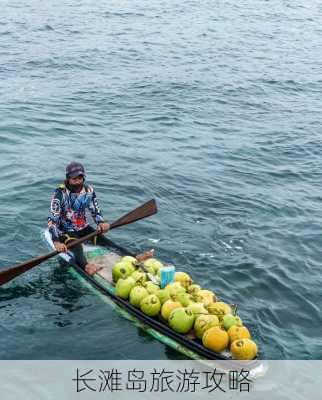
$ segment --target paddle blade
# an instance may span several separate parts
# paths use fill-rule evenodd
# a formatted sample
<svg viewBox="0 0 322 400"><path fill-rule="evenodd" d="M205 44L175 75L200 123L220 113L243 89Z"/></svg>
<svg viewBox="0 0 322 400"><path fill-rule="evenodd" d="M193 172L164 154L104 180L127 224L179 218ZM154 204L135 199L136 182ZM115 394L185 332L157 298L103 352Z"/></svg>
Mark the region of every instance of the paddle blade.
<svg viewBox="0 0 322 400"><path fill-rule="evenodd" d="M18 276L41 263L54 256L59 253L57 251L53 251L53 252L46 254L22 263L10 268L0 271L0 285L4 284L8 282Z"/></svg>
<svg viewBox="0 0 322 400"><path fill-rule="evenodd" d="M8 282L27 271L58 254L58 253L55 249L54 251L22 263L10 268L0 271L0 286ZM68 249L74 246L82 243L87 240L91 239L99 233L97 230L83 237L73 241L67 245Z"/></svg>
<svg viewBox="0 0 322 400"><path fill-rule="evenodd" d="M115 221L110 225L110 229L111 229L124 225L137 221L144 218L148 217L157 213L157 207L156 202L153 198L151 200L147 202Z"/></svg>

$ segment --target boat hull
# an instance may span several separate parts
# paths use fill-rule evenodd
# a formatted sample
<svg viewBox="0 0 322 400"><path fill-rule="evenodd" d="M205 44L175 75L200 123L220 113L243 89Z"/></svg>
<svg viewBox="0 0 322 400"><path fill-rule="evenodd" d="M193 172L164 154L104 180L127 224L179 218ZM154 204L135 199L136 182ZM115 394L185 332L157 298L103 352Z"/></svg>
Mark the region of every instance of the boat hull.
<svg viewBox="0 0 322 400"><path fill-rule="evenodd" d="M214 360L225 360L225 369L236 368L236 361L232 360L229 352L221 353L216 353L204 348L201 344L185 335L178 334L165 324L157 319L149 317L144 314L138 309L134 307L127 301L118 297L115 293L115 287L111 278L111 267L93 276L88 275L85 271L76 264L71 253L59 254L60 260L64 263L70 265L70 272L85 286L96 293L99 294L103 301L107 303L115 309L120 315L129 320L136 326L160 342L179 352L190 359L202 361L205 364L219 369L224 366L214 364ZM95 246L84 244L84 250L89 260L97 260L101 256L113 256L111 259L116 256L115 261L124 254L121 250L117 253L106 247ZM264 374L265 369L259 360L253 360L243 364L244 368L250 371L256 377ZM47 229L44 236L48 246L54 248L50 234ZM125 250L120 247L119 249Z"/></svg>

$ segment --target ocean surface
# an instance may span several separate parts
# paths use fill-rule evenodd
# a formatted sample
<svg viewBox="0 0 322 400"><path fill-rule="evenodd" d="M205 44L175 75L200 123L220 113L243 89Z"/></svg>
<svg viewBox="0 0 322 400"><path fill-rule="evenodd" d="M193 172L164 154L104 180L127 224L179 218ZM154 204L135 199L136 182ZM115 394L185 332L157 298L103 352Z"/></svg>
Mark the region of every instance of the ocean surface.
<svg viewBox="0 0 322 400"><path fill-rule="evenodd" d="M322 5L316 0L137 1L12 1L0 1L0 268L6 268L48 251L41 237L46 223L52 192L64 178L65 165L73 159L85 164L88 182L94 185L104 215L110 222L151 198L158 200L159 212L155 217L112 231L109 236L118 243L136 251L154 248L158 258L188 272L203 287L214 290L223 301L238 304L239 314L259 345L261 359L322 359L321 277L322 273L322 74ZM127 321L77 280L54 258L0 288L0 359L178 359L184 357L159 343Z"/></svg>

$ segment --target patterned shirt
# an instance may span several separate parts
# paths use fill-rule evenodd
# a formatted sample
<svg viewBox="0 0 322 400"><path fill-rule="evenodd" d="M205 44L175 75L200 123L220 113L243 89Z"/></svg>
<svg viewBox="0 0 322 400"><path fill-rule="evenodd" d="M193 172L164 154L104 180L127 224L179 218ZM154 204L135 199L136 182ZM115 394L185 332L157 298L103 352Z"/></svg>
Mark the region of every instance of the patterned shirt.
<svg viewBox="0 0 322 400"><path fill-rule="evenodd" d="M84 185L81 191L77 193L72 192L65 187L65 185L62 185L56 189L52 197L50 211L48 219L48 227L52 237L53 241L57 241L62 234L68 232L79 231L85 228L90 224L87 222L86 209L90 212L95 222L98 224L105 221L100 211L94 189L88 185Z"/></svg>

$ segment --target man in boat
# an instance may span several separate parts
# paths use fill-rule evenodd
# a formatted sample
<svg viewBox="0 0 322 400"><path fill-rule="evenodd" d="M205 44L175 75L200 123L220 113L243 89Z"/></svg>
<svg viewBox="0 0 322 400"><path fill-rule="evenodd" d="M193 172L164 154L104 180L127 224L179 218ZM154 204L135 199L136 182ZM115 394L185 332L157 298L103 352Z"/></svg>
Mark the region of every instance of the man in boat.
<svg viewBox="0 0 322 400"><path fill-rule="evenodd" d="M87 221L86 211L90 212L94 221L97 225L97 230L102 234L109 230L109 224L103 217L99 207L95 192L92 186L85 184L85 170L83 164L76 162L72 162L66 166L66 180L55 191L52 197L50 211L48 219L48 228L52 238L55 247L58 252L67 252L67 246L68 242L85 236L94 231ZM88 262L84 254L82 244L70 248L78 265L82 267L88 274L93 275L102 267ZM142 261L153 256L153 250L137 256L138 261ZM98 235L97 240L98 244L104 241L104 236Z"/></svg>

